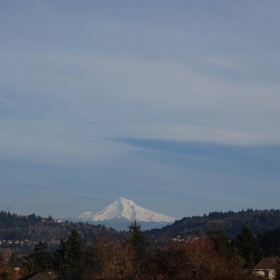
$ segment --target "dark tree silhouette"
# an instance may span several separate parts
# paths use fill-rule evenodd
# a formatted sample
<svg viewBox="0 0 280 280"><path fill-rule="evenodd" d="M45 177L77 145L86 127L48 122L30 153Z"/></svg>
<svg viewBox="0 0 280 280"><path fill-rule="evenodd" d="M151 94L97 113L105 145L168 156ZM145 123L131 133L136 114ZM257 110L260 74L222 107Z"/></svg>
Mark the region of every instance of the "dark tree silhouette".
<svg viewBox="0 0 280 280"><path fill-rule="evenodd" d="M248 269L252 270L256 264L260 259L262 255L262 252L257 241L257 239L252 231L249 227L245 227L239 235L237 236L236 245L241 255L245 260L245 264L248 268Z"/></svg>
<svg viewBox="0 0 280 280"><path fill-rule="evenodd" d="M76 229L73 229L67 238L67 241L65 242L61 240L59 249L55 252L54 257L55 262L56 270L60 277L64 279L80 279L84 268L84 253L82 241L81 237L79 233Z"/></svg>
<svg viewBox="0 0 280 280"><path fill-rule="evenodd" d="M143 266L147 257L148 245L147 239L146 238L141 229L141 225L135 220L135 221L131 223L128 227L129 231L129 244L131 245L135 252L136 262L138 272Z"/></svg>

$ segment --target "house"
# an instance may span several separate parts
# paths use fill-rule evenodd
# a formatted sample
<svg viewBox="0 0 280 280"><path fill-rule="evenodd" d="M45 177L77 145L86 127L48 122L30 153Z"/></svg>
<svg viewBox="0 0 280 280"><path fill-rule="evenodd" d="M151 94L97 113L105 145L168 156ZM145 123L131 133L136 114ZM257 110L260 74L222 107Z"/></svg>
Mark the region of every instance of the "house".
<svg viewBox="0 0 280 280"><path fill-rule="evenodd" d="M254 267L253 272L257 274L258 275L264 276L265 279L275 280L276 278L276 273L277 269L278 261L276 258L262 258L259 263Z"/></svg>

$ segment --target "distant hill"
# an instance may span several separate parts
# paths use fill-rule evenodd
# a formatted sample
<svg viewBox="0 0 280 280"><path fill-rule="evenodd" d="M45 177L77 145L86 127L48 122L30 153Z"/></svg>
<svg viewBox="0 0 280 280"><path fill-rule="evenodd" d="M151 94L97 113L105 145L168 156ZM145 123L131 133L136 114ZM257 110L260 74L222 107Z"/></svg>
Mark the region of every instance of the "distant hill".
<svg viewBox="0 0 280 280"><path fill-rule="evenodd" d="M214 230L220 227L232 238L236 237L245 226L249 226L255 234L263 233L280 227L280 210L259 210L247 209L245 212L244 210L237 212L230 211L226 212L213 212L208 215L200 216L186 217L180 220L175 221L173 224L166 226L161 229L153 229L145 232L149 237L159 239L174 238L178 236L182 237L195 236L203 236L209 231Z"/></svg>
<svg viewBox="0 0 280 280"><path fill-rule="evenodd" d="M159 240L175 238L179 236L182 238L192 236L203 236L209 231L214 230L220 227L228 234L230 238L235 238L245 226L249 226L255 234L259 234L278 229L280 229L280 210L255 210L250 209L237 212L230 211L225 213L221 212L213 212L203 216L186 217L160 229L155 229L144 231L149 239ZM6 246L7 242L15 242L27 240L32 243L40 241L45 241L51 244L58 244L61 238L65 240L70 231L75 228L81 233L84 242L90 242L98 239L102 237L115 236L119 239L126 234L101 225L95 225L87 223L77 222L64 222L56 220L51 217L45 218L33 214L26 216L19 215L10 213L5 211L0 211L0 235L1 247Z"/></svg>
<svg viewBox="0 0 280 280"><path fill-rule="evenodd" d="M25 216L16 214L12 214L5 211L0 211L0 236L1 246L5 245L8 242L14 241L19 242L26 240L29 242L45 241L55 243L59 243L60 239L65 239L71 230L75 228L81 233L84 241L93 240L103 236L110 236L118 233L115 230L106 228L106 227L100 225L98 226L90 224L85 223L81 223L63 222L59 220L56 220L51 217L45 218L33 214Z"/></svg>

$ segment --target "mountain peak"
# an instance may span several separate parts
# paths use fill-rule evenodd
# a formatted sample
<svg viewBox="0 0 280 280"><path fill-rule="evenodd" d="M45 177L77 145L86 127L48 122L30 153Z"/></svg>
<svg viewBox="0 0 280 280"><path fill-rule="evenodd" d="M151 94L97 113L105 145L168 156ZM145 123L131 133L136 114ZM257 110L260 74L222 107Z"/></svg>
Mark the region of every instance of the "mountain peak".
<svg viewBox="0 0 280 280"><path fill-rule="evenodd" d="M116 201L129 201L129 200L123 197L121 197Z"/></svg>
<svg viewBox="0 0 280 280"><path fill-rule="evenodd" d="M90 220L94 222L116 220L122 219L123 220L132 221L136 220L139 222L154 222L165 223L174 222L175 218L163 215L152 211L137 205L134 201L121 197L101 211L94 214L93 212L86 212L77 216L76 218L84 220Z"/></svg>
<svg viewBox="0 0 280 280"><path fill-rule="evenodd" d="M127 199L123 197L121 197L115 201L115 203L118 202L116 203L129 204L135 204L135 202L131 200Z"/></svg>

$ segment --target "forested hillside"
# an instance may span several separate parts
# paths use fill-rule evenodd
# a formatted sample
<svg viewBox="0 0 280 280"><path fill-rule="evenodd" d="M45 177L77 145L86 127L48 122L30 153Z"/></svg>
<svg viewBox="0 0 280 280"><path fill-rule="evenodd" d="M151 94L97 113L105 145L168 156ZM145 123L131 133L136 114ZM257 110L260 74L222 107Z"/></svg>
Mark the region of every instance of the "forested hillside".
<svg viewBox="0 0 280 280"><path fill-rule="evenodd" d="M280 210L257 210L247 209L249 210L236 212L231 211L225 212L213 212L208 215L201 216L187 217L177 221L176 222L161 229L155 229L147 231L147 235L153 238L160 239L166 239L179 237L198 236L204 236L208 232L218 228L222 228L230 238L233 238L246 226L250 227L256 235L280 227Z"/></svg>
<svg viewBox="0 0 280 280"><path fill-rule="evenodd" d="M200 217L185 218L165 228L142 232L140 224L136 221L130 224L127 232L119 232L105 227L81 223L72 223L55 220L51 217L43 218L34 214L27 216L22 216L4 211L0 212L0 237L1 243L0 256L0 279L18 279L19 274L24 276L37 271L51 274L59 279L131 279L137 275L137 279L191 279L209 280L224 279L241 280L258 279L250 272L262 257L280 257L280 210L273 210L255 211L248 209L247 211L220 213L216 212ZM15 272L14 267L19 267L19 271ZM194 272L198 276L192 279Z"/></svg>
<svg viewBox="0 0 280 280"><path fill-rule="evenodd" d="M227 236L221 231L214 232L203 238L197 238L191 239L186 242L169 241L159 246L149 242L142 231L140 225L135 221L129 225L129 231L126 237L121 240L112 236L101 238L89 244L84 244L79 232L74 229L69 233L66 240L62 240L56 249L50 249L45 242L38 242L29 254L22 255L15 251L8 257L0 259L0 279L18 280L20 276L26 276L39 271L52 276L52 279L71 280L79 280L90 279L94 280L107 279L118 279L127 280L136 279L149 280L160 279L165 280L176 279L215 280L219 279L242 280L260 280L255 275L251 273L254 266L262 258L262 252L253 233L249 228L245 228L237 237L236 242L230 242Z"/></svg>
<svg viewBox="0 0 280 280"><path fill-rule="evenodd" d="M10 213L5 211L0 211L0 239L2 242L2 247L8 242L23 242L24 240L33 241L52 241L58 243L61 238L66 238L66 237L72 229L77 229L81 233L83 240L91 240L99 238L102 236L106 236L116 234L116 231L112 229L109 229L101 225L93 225L84 223L80 223L62 222L59 220L55 220L50 216L46 218L41 217L34 214L26 216L19 215Z"/></svg>
<svg viewBox="0 0 280 280"><path fill-rule="evenodd" d="M247 209L249 210L236 212L231 211L227 212L213 212L208 215L201 216L187 217L176 221L172 224L160 229L155 229L144 232L149 238L158 239L167 239L180 237L182 238L192 236L204 236L208 232L221 227L230 238L234 238L246 226L250 227L256 235L275 229L280 228L280 210L257 210ZM51 217L45 218L38 216L34 214L26 216L17 215L4 211L0 211L0 240L30 240L37 241L41 240L46 241L54 240L58 241L62 238L66 238L67 234L74 228L80 231L84 240L90 240L114 234L118 234L118 232L112 229L109 229L101 225L94 225L86 223L81 223L63 222L56 220Z"/></svg>

